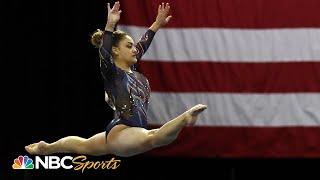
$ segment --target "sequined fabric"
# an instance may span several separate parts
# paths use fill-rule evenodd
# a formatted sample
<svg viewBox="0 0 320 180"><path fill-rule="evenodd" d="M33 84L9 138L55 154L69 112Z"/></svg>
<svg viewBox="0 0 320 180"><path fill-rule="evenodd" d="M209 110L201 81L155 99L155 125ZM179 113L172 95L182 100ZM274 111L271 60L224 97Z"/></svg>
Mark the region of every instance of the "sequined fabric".
<svg viewBox="0 0 320 180"><path fill-rule="evenodd" d="M104 82L104 89L106 93L106 100L109 105L114 111L114 119L108 126L109 131L115 124L124 124L130 126L147 128L147 113L150 95L150 86L148 81L146 77L140 73L136 71L135 67L132 67L132 73L126 72L115 66L111 54L112 36L112 32L105 31L103 38L103 46L99 49L100 61L101 72ZM138 51L137 60L139 61L150 45L155 33L149 29L142 37L139 42L135 45Z"/></svg>

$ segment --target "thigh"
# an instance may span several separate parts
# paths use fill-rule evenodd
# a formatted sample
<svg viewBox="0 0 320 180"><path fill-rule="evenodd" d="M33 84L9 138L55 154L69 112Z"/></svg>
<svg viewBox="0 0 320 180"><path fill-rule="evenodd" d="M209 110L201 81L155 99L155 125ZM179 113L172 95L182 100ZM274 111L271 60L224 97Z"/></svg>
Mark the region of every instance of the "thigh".
<svg viewBox="0 0 320 180"><path fill-rule="evenodd" d="M154 131L151 130L151 131L144 128L136 127L131 127L124 125L116 125L109 133L108 137L108 141L107 143L110 148L114 154L121 156L130 156L142 153L152 149L152 135Z"/></svg>
<svg viewBox="0 0 320 180"><path fill-rule="evenodd" d="M89 149L97 155L103 155L108 154L110 153L110 149L107 145L106 136L105 132L101 132L101 133L96 134L86 140L86 145L88 149Z"/></svg>

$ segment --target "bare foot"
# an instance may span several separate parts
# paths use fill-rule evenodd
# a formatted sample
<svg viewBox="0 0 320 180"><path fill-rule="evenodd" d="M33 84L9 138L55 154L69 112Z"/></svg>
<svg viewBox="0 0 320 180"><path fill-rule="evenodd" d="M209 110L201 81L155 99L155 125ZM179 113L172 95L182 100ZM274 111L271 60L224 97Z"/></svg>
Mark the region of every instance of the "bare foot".
<svg viewBox="0 0 320 180"><path fill-rule="evenodd" d="M27 146L25 146L25 150L30 154L35 155L35 154L40 155L45 155L49 154L48 149L48 143L47 143L43 141L39 141L41 142L31 144Z"/></svg>
<svg viewBox="0 0 320 180"><path fill-rule="evenodd" d="M207 110L207 106L202 104L198 104L188 110L184 113L185 119L186 124L189 125L193 125L195 124L199 114L205 110L206 108Z"/></svg>

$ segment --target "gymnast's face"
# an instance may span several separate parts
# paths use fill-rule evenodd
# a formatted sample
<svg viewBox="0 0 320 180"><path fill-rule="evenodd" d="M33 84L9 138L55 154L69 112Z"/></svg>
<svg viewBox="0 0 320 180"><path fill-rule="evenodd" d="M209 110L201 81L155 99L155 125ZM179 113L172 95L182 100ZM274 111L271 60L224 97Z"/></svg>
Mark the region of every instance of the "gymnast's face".
<svg viewBox="0 0 320 180"><path fill-rule="evenodd" d="M134 42L132 38L130 36L126 35L124 38L119 41L118 46L113 48L113 52L116 56L116 59L119 61L123 61L129 65L130 66L136 63L137 61L137 60L136 56L138 51L137 50L134 44Z"/></svg>

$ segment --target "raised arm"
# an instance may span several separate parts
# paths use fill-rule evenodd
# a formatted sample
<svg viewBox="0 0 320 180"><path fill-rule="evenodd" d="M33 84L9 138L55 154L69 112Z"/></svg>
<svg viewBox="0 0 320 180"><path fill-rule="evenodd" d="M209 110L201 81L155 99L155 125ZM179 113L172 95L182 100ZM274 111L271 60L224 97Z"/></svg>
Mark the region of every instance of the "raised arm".
<svg viewBox="0 0 320 180"><path fill-rule="evenodd" d="M137 60L140 60L145 53L149 47L155 34L160 28L164 26L169 22L172 17L173 16L169 15L170 7L169 3L163 4L165 3L163 3L159 5L158 9L158 13L155 21L149 28L145 34L141 37L140 41L136 44L136 48L138 49Z"/></svg>
<svg viewBox="0 0 320 180"><path fill-rule="evenodd" d="M112 34L114 30L115 24L119 21L120 17L121 10L119 10L120 6L120 2L116 2L111 10L109 2L107 6L108 10L108 15L107 24L106 24L102 39L102 44L100 48L99 49L100 62L101 72L104 79L110 79L115 72L116 72L116 68L115 65L112 60Z"/></svg>

